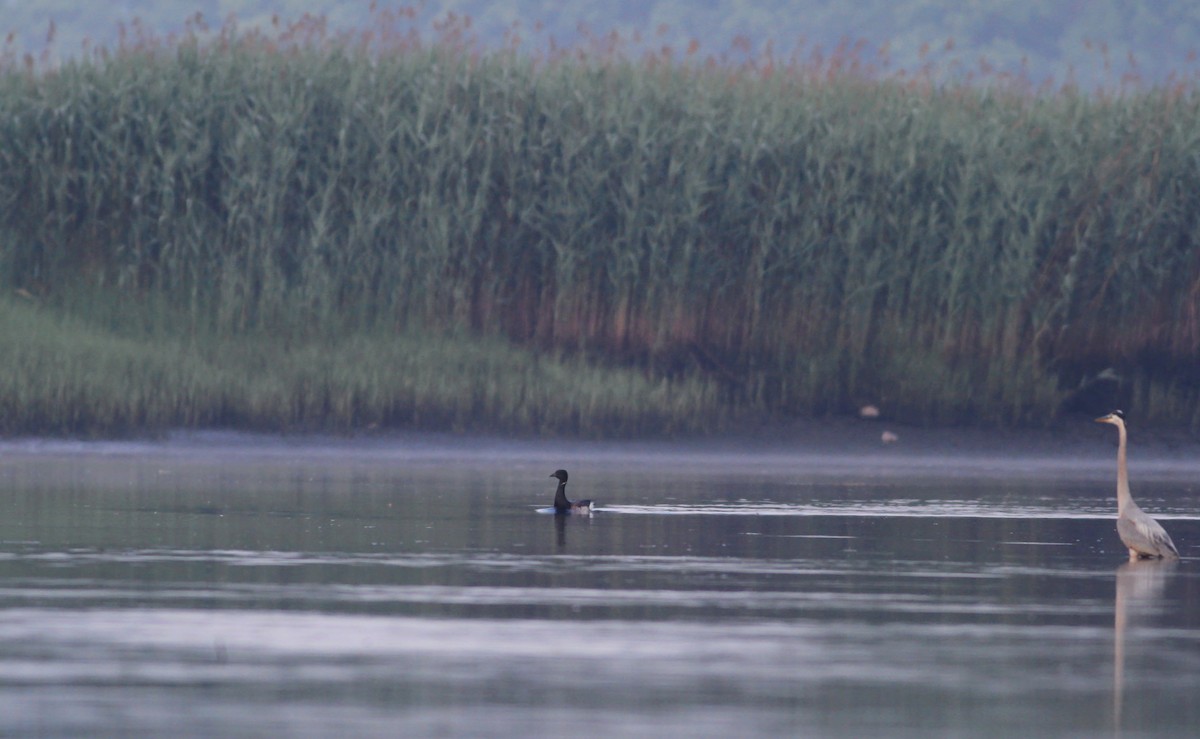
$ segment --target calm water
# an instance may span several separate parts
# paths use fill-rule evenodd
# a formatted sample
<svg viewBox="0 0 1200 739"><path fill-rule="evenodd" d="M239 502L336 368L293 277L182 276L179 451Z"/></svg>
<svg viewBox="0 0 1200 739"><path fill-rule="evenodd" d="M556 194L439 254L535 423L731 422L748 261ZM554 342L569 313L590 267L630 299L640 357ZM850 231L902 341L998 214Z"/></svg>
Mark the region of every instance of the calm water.
<svg viewBox="0 0 1200 739"><path fill-rule="evenodd" d="M1111 446L1100 446L1092 457L949 456L903 449L845 455L691 447L436 440L294 441L202 434L155 444L8 443L0 449L0 735L351 736L872 736L1191 736L1200 726L1200 460L1133 458L1134 496L1163 522L1186 557L1181 563L1129 565L1115 533ZM603 510L591 518L539 515L554 494L550 471L568 467L573 497L599 498Z"/></svg>

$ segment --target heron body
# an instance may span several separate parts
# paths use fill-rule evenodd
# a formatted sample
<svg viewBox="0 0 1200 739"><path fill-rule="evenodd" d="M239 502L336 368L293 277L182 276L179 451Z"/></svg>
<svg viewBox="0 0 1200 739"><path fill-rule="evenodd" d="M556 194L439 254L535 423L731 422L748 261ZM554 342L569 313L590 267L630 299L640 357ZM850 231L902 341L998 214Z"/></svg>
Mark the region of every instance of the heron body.
<svg viewBox="0 0 1200 739"><path fill-rule="evenodd" d="M567 499L565 491L569 473L562 469L558 469L550 477L558 479L558 483L554 503L555 514L592 514L593 500L585 500L573 502Z"/></svg>
<svg viewBox="0 0 1200 739"><path fill-rule="evenodd" d="M1179 559L1178 550L1167 533L1160 524L1147 514L1134 502L1129 488L1127 462L1127 434L1122 411L1116 411L1095 420L1100 423L1106 423L1117 427L1119 442L1118 446L1117 497L1118 504L1117 531L1122 541L1129 550L1131 560L1146 558L1160 558Z"/></svg>

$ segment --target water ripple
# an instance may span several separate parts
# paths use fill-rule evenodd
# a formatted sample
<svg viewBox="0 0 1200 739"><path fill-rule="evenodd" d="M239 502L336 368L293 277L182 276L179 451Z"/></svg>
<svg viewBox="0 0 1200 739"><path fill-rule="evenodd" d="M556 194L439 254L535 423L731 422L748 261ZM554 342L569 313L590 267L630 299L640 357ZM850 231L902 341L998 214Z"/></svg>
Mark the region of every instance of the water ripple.
<svg viewBox="0 0 1200 739"><path fill-rule="evenodd" d="M831 501L816 503L790 503L745 501L691 504L605 505L597 513L644 515L693 515L838 517L904 518L1070 519L1079 520L1105 520L1115 518L1114 506L1106 501L1082 508L1065 508L1052 505L1040 506L999 505L989 501L892 499L885 501L862 502L856 501L843 502ZM1156 513L1155 518L1167 520L1200 520L1200 515L1188 514Z"/></svg>

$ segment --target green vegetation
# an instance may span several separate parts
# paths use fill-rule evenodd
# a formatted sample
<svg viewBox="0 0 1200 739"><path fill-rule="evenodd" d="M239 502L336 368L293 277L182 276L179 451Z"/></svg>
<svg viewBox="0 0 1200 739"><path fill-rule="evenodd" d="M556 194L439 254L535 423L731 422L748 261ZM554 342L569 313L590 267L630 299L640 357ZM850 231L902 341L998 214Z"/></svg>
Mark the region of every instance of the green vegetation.
<svg viewBox="0 0 1200 739"><path fill-rule="evenodd" d="M153 330L128 332L138 319L119 321L125 331L98 329L96 322L16 302L0 300L0 433L78 434L140 433L184 426L217 426L269 430L352 430L394 426L444 429L577 434L669 432L711 424L723 418L713 390L701 381L652 381L635 371L594 368L581 361L545 358L498 340L356 331L345 335L315 333L301 339L287 339L261 332L184 338Z"/></svg>
<svg viewBox="0 0 1200 739"><path fill-rule="evenodd" d="M170 424L345 428L375 423L609 432L705 429L737 409L807 413L844 411L868 400L923 422L1042 423L1054 418L1064 391L1088 373L1114 365L1128 378L1140 418L1200 426L1200 264L1192 239L1200 212L1200 98L1189 88L1092 98L1069 90L1038 96L1002 88L934 87L921 80L864 81L839 57L818 65L723 68L587 55L540 59L504 53L478 57L448 36L428 47L380 22L373 37L329 39L313 24L290 29L279 39L227 31L202 43L194 36L166 45L152 42L44 71L11 62L0 75L0 266L9 288L32 294L43 308L3 303L8 344L22 348L0 394L8 430L62 431Z"/></svg>

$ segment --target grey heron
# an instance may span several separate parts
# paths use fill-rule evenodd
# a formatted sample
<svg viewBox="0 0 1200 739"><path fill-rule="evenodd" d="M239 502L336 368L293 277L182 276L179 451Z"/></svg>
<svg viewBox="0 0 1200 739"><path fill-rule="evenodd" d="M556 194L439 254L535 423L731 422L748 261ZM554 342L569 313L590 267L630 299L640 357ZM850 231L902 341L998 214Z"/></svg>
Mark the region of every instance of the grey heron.
<svg viewBox="0 0 1200 739"><path fill-rule="evenodd" d="M1126 453L1127 435L1123 413L1119 409L1095 420L1100 423L1107 423L1117 427L1119 442L1118 446L1117 493L1118 506L1117 529L1121 540L1129 550L1131 562L1143 558L1160 558L1179 559L1178 550L1167 533L1159 523L1139 508L1132 498L1129 485Z"/></svg>

